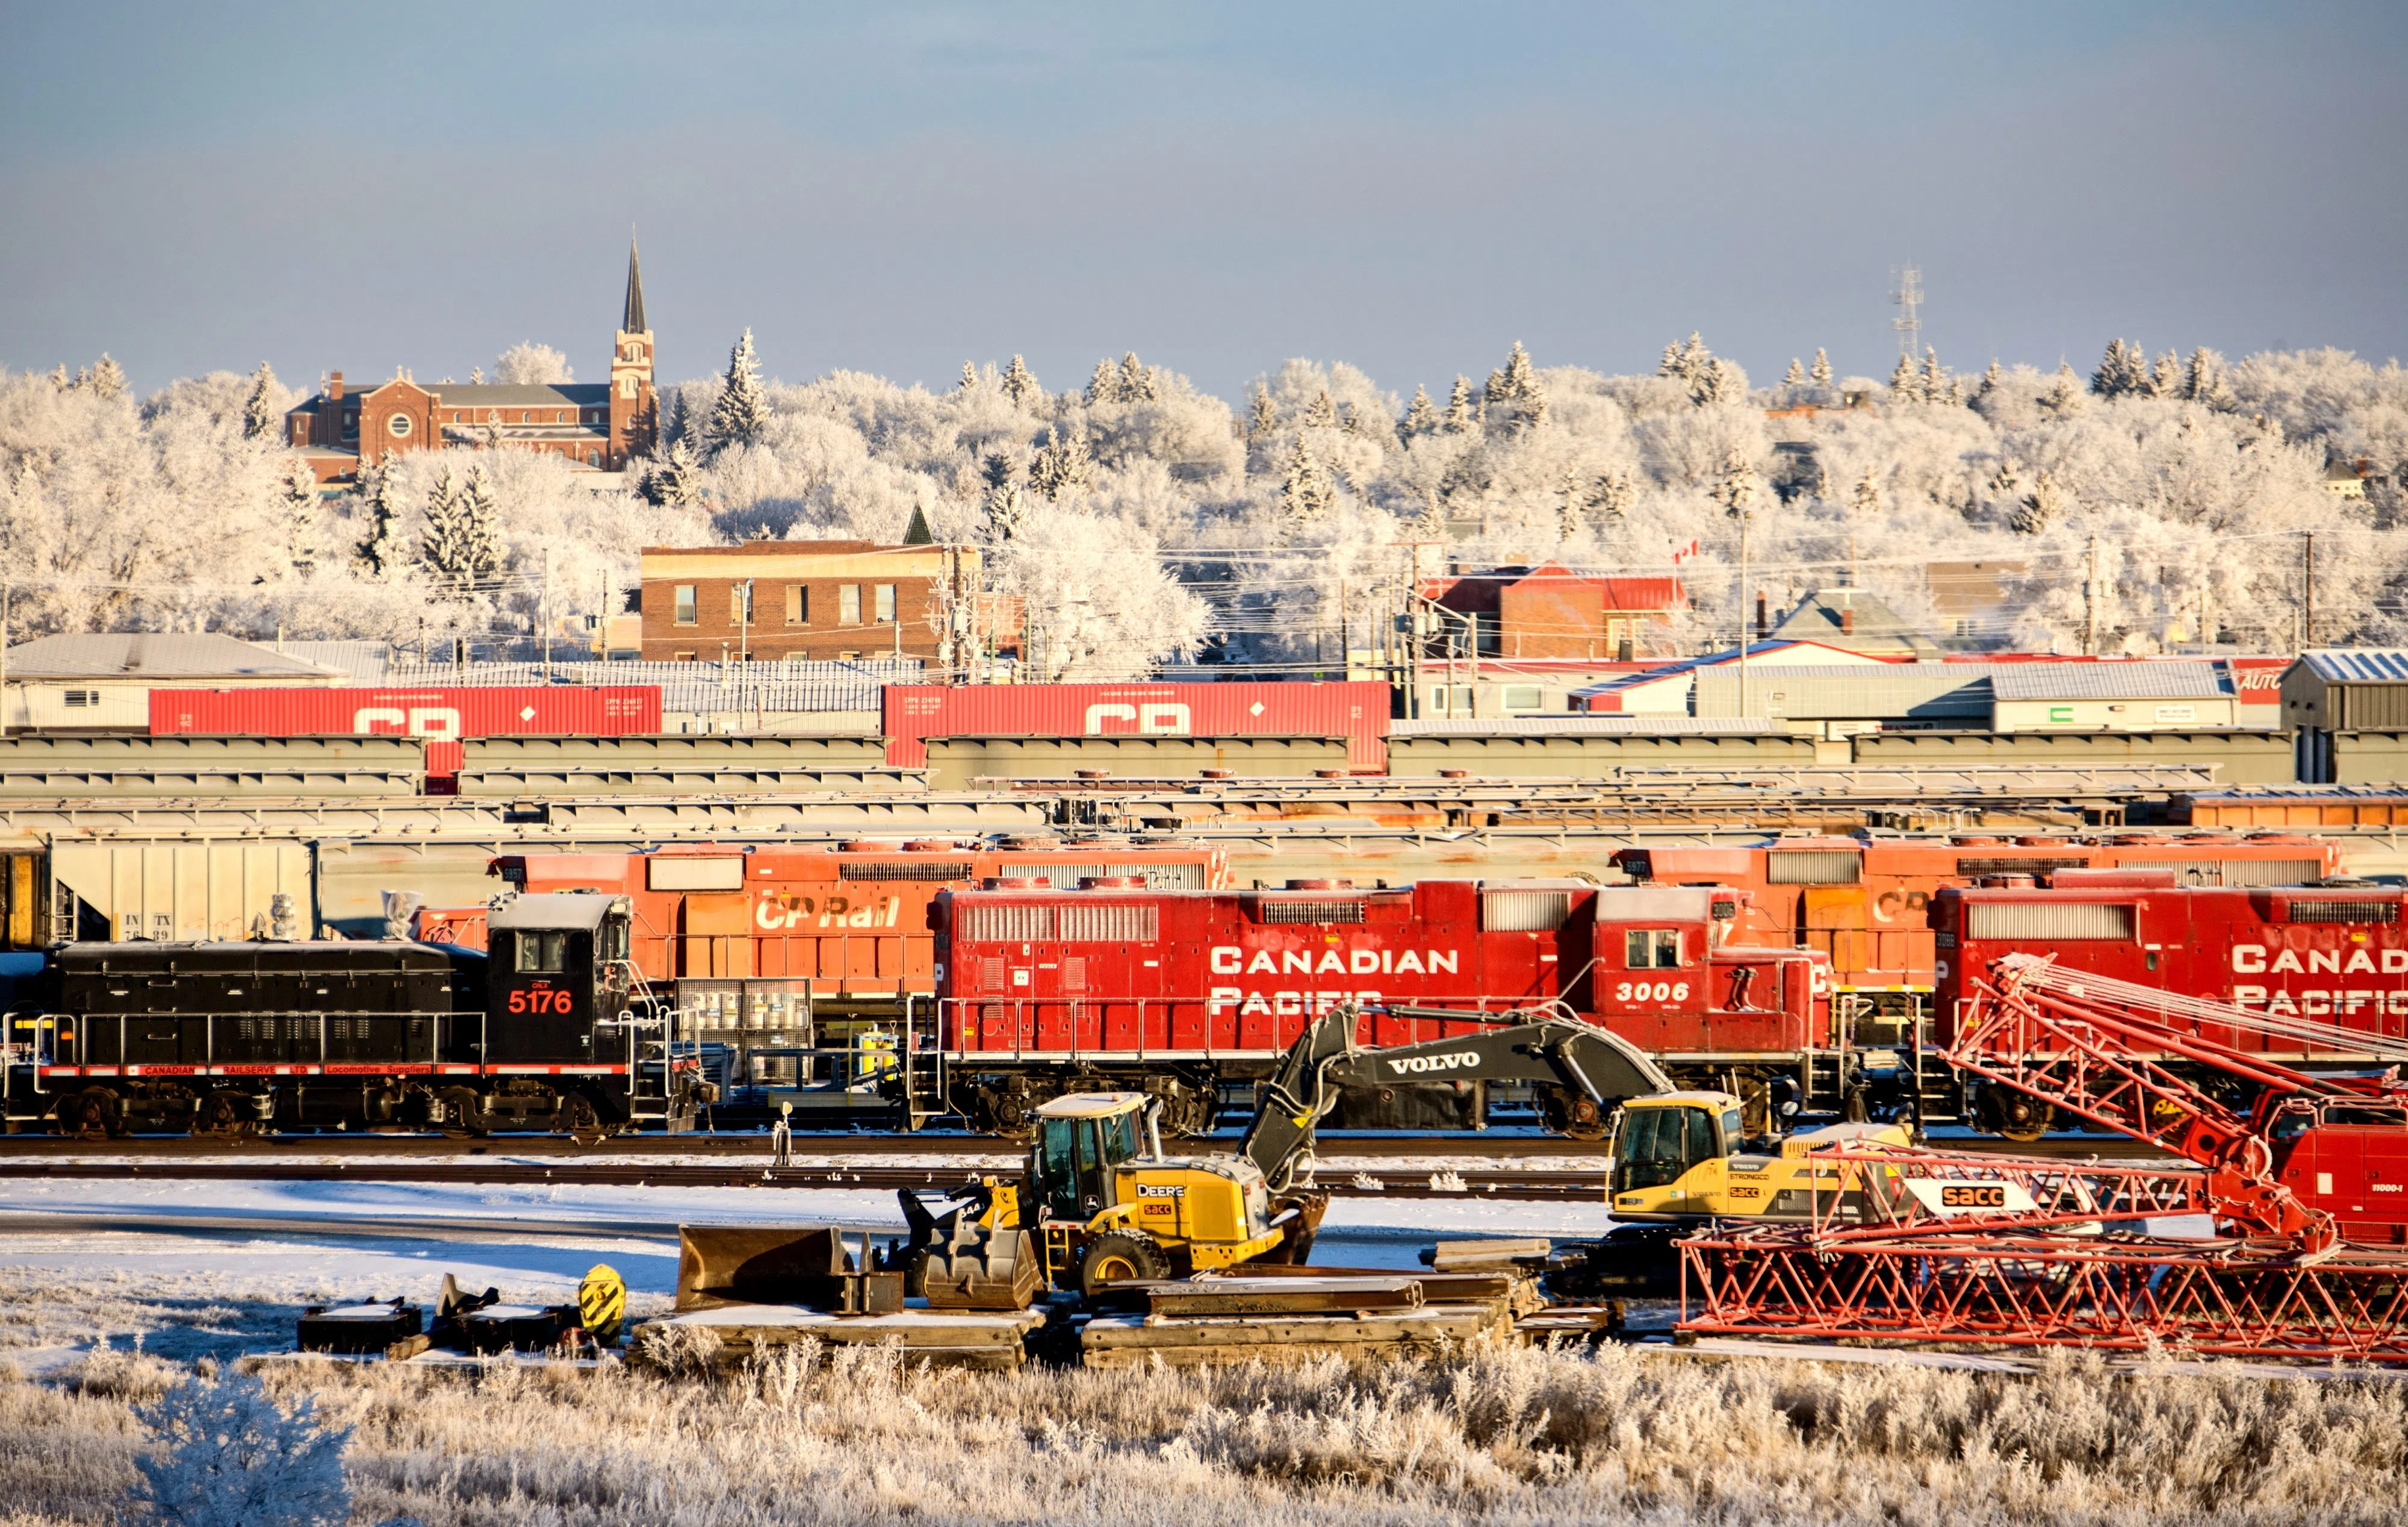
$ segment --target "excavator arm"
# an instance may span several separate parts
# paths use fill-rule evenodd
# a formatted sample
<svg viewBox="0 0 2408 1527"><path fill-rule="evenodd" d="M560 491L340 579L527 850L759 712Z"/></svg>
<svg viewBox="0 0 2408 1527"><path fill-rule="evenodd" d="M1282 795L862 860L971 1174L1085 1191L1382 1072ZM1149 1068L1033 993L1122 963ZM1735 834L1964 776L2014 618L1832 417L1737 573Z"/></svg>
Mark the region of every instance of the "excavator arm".
<svg viewBox="0 0 2408 1527"><path fill-rule="evenodd" d="M1493 1015L1499 1027L1460 1036L1398 1046L1361 1046L1354 1038L1366 1008L1342 1003L1319 1016L1293 1044L1263 1088L1262 1099L1240 1151L1258 1167L1274 1191L1286 1188L1312 1156L1316 1127L1346 1088L1371 1088L1420 1081L1524 1082L1561 1087L1609 1112L1625 1099L1673 1090L1673 1085L1644 1052L1626 1040L1594 1025L1552 1014ZM1394 1008L1380 1011L1464 1022L1463 1012Z"/></svg>

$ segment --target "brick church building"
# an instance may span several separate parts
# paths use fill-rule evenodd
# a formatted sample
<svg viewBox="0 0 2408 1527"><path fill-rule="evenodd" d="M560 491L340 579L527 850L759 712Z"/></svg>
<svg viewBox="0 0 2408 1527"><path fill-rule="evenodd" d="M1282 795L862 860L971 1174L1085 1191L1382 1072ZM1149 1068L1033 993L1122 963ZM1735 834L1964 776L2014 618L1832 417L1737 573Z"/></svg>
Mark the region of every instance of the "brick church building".
<svg viewBox="0 0 2408 1527"><path fill-rule="evenodd" d="M348 388L342 371L331 372L322 390L289 411L285 423L287 443L312 464L321 483L355 478L362 458L450 446L501 446L554 453L586 469L615 472L652 449L657 425L653 336L646 321L637 252L632 242L623 318L614 339L609 382L526 385L417 383L404 372L370 387Z"/></svg>

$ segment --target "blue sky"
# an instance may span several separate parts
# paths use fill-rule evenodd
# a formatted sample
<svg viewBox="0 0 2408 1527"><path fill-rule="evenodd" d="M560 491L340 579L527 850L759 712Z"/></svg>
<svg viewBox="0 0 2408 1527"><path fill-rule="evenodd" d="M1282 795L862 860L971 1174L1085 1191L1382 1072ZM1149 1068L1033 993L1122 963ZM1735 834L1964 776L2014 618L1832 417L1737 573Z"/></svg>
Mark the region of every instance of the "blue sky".
<svg viewBox="0 0 2408 1527"><path fill-rule="evenodd" d="M1056 389L1129 348L1226 396L1289 355L1351 360L1397 391L1484 373L1519 339L1541 363L1647 369L1664 342L1696 329L1763 382L1822 344L1842 370L1884 374L1896 353L1886 295L1894 266L1923 266L1928 339L1960 370L2000 358L2088 367L2111 335L2161 348L2338 345L2378 358L2408 352L2408 9L2395 5L1384 5L710 7L701 21L621 4L382 7L0 4L0 366L42 368L114 353L140 386L268 358L284 378L459 375L522 338L558 345L589 381L604 372L631 224L642 235L650 310L668 377L713 370L750 324L770 372L794 381L842 367L946 386L963 361L1022 354Z"/></svg>

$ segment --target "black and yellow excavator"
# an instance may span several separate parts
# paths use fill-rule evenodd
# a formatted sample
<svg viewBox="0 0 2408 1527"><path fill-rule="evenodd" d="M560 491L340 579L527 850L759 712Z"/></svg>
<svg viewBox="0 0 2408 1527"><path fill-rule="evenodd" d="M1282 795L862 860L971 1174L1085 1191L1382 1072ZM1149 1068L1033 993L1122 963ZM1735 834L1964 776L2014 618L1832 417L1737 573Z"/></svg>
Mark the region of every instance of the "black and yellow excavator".
<svg viewBox="0 0 2408 1527"><path fill-rule="evenodd" d="M1326 1194L1310 1187L1316 1127L1344 1089L1434 1080L1533 1083L1560 1088L1609 1115L1630 1098L1671 1090L1670 1081L1638 1046L1590 1023L1545 1014L1459 1037L1383 1048L1355 1044L1360 1010L1338 1005L1314 1020L1262 1086L1254 1118L1234 1156L1165 1156L1149 1096L1133 1092L1083 1093L1056 1098L1037 1109L1037 1140L1019 1179L989 1178L944 1195L904 1189L900 1197L911 1238L888 1260L906 1270L906 1289L938 1307L1019 1308L1041 1289L1074 1289L1090 1295L1110 1283L1179 1276L1247 1263L1305 1261L1326 1205Z"/></svg>

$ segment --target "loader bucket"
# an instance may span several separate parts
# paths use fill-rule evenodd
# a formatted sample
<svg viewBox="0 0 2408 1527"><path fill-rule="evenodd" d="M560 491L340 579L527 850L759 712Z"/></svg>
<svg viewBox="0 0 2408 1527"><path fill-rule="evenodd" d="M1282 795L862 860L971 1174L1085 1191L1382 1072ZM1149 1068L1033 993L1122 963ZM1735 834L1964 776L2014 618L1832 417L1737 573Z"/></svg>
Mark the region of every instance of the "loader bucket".
<svg viewBox="0 0 2408 1527"><path fill-rule="evenodd" d="M820 1302L851 1268L840 1228L830 1226L681 1226L681 1248L675 1307L681 1312L727 1303L807 1304Z"/></svg>
<svg viewBox="0 0 2408 1527"><path fill-rule="evenodd" d="M1030 1234L1021 1230L989 1231L971 1223L958 1224L951 1235L929 1246L920 1256L911 1279L924 1290L930 1308L1015 1311L1027 1308L1036 1297L1040 1282L1039 1258Z"/></svg>

